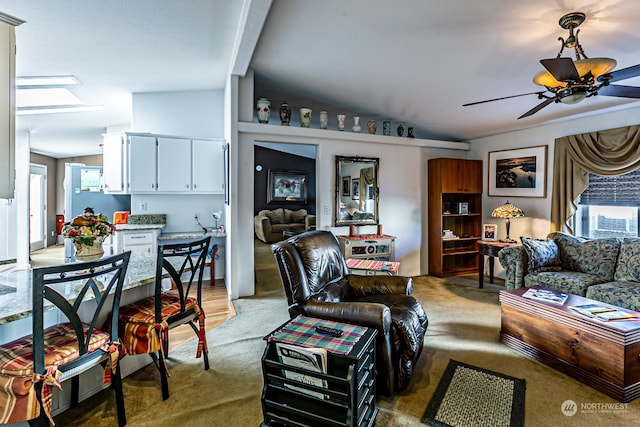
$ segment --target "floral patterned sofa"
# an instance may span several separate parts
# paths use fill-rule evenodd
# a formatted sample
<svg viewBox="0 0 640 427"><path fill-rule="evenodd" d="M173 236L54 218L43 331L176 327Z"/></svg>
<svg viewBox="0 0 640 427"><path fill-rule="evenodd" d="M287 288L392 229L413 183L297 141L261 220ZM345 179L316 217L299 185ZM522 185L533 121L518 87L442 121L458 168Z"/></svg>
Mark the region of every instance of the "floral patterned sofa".
<svg viewBox="0 0 640 427"><path fill-rule="evenodd" d="M508 289L538 285L568 293L584 296L588 298L640 312L640 238L612 238L590 239L577 237L561 232L552 232L544 239L522 238L522 245L503 248L499 253L499 261L506 273L506 280L505 284Z"/></svg>

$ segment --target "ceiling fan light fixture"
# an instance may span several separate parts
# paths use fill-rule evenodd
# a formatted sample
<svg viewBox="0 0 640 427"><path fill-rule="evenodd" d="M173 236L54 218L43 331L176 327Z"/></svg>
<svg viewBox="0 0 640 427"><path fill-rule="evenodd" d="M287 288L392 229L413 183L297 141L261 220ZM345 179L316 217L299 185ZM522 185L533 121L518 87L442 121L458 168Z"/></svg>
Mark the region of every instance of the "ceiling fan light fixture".
<svg viewBox="0 0 640 427"><path fill-rule="evenodd" d="M578 103L585 99L587 94L578 92L579 93L573 93L569 95L561 96L560 101L565 104L569 105Z"/></svg>
<svg viewBox="0 0 640 427"><path fill-rule="evenodd" d="M579 75L581 78L591 72L595 81L600 76L606 74L614 69L617 64L615 59L601 57L603 58L594 58L582 59L573 61ZM545 69L534 76L533 81L535 84L549 88L567 87L567 83L556 80L550 72Z"/></svg>

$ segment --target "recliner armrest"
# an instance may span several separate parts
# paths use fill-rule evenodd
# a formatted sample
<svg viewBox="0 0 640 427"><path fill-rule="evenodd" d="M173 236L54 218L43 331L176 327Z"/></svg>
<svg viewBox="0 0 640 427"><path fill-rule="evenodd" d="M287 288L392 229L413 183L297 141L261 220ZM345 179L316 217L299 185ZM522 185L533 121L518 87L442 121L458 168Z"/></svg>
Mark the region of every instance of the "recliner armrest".
<svg viewBox="0 0 640 427"><path fill-rule="evenodd" d="M377 329L384 332L385 334L389 332L391 324L391 313L389 307L379 303L363 302L346 302L344 301L337 303L309 300L304 309L307 316L340 322L361 325Z"/></svg>
<svg viewBox="0 0 640 427"><path fill-rule="evenodd" d="M412 278L403 276L393 276L377 275L373 276L351 275L347 275L348 283L350 287L352 294L357 297L372 295L387 294L399 294L412 295L413 289Z"/></svg>

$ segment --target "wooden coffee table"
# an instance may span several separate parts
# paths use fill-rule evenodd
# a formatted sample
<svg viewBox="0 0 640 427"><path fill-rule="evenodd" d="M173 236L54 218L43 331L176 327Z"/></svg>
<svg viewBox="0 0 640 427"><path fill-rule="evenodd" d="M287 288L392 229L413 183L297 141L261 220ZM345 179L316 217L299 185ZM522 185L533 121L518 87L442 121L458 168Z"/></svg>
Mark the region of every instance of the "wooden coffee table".
<svg viewBox="0 0 640 427"><path fill-rule="evenodd" d="M607 306L609 305L572 294L563 306L528 299L521 297L527 288L518 289L500 291L501 315L500 341L509 346L622 402L628 402L640 396L640 321L630 320L605 322L581 315L570 309L569 306L593 303Z"/></svg>

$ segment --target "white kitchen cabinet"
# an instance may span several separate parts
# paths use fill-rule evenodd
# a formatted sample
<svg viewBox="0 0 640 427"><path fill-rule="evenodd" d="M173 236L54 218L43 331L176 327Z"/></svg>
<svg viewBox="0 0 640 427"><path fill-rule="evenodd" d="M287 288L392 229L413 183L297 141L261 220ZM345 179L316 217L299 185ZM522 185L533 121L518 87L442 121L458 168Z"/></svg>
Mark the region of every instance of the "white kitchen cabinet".
<svg viewBox="0 0 640 427"><path fill-rule="evenodd" d="M129 194L128 161L128 142L126 134L110 134L103 137L103 170L104 192L110 194Z"/></svg>
<svg viewBox="0 0 640 427"><path fill-rule="evenodd" d="M114 193L113 188L124 188L123 194L155 193L174 194L224 194L224 155L222 140L194 139L161 135L126 133L119 136L105 136L104 145L104 179L109 193ZM117 141L122 141L122 152L117 149Z"/></svg>
<svg viewBox="0 0 640 427"><path fill-rule="evenodd" d="M0 105L0 198L13 199L15 186L15 56L16 52L15 45L15 27L23 23L25 21L0 13L0 82L0 97L3 101Z"/></svg>
<svg viewBox="0 0 640 427"><path fill-rule="evenodd" d="M192 192L207 193L224 194L224 175L223 144L219 141L193 139L192 144Z"/></svg>
<svg viewBox="0 0 640 427"><path fill-rule="evenodd" d="M156 250L158 237L160 233L159 229L155 230L120 230L116 232L116 245L114 249L114 253L118 253L130 250L131 252L140 253L154 253Z"/></svg>
<svg viewBox="0 0 640 427"><path fill-rule="evenodd" d="M181 193L192 191L191 180L191 139L157 137L157 171L158 181L157 192Z"/></svg>
<svg viewBox="0 0 640 427"><path fill-rule="evenodd" d="M129 135L129 165L130 193L141 193L156 192L158 183L157 178L157 145L155 136L147 135Z"/></svg>

